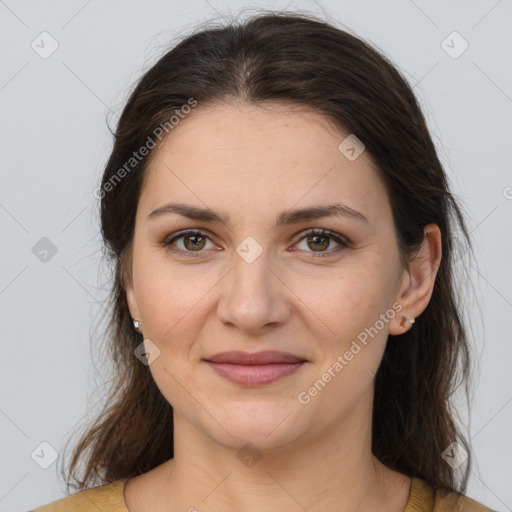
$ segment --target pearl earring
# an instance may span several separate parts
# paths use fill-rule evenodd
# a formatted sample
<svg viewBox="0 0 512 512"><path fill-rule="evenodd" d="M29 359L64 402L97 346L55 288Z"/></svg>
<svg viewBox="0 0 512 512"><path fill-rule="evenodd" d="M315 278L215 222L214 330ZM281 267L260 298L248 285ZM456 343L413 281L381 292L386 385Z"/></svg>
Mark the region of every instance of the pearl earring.
<svg viewBox="0 0 512 512"><path fill-rule="evenodd" d="M133 320L133 325L136 330L139 330L140 326L141 328L142 322L138 320L137 320Z"/></svg>

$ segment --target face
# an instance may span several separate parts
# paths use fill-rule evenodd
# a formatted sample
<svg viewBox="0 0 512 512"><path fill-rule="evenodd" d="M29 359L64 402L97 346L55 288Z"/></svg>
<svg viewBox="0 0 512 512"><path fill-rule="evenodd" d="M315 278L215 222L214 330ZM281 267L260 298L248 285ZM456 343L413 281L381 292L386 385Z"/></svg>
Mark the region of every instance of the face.
<svg viewBox="0 0 512 512"><path fill-rule="evenodd" d="M338 146L350 134L330 126L324 117L301 108L275 104L270 107L215 105L207 108L200 105L164 139L148 168L138 205L133 243L132 280L125 285L131 316L142 321L142 330L150 358L160 350L148 368L164 397L173 407L178 425L188 425L224 446L239 447L250 441L260 448L269 450L310 441L337 429L362 429L371 421L374 377L380 363L390 329L400 321L399 291L405 279L398 252L389 198L368 153L364 151L355 159ZM257 360L257 365L210 362L217 354L233 351L245 352L278 351L273 360ZM210 209L215 215L197 215L200 209ZM284 359L283 351L300 362ZM171 203L194 209L166 207ZM296 210L309 210L302 215L289 213Z"/></svg>

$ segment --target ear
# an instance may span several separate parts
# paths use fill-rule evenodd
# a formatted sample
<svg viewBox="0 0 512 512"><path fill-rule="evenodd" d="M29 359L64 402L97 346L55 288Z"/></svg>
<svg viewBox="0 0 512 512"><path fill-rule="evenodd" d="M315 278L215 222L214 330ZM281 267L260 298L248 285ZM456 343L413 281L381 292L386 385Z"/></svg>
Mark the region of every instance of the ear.
<svg viewBox="0 0 512 512"><path fill-rule="evenodd" d="M124 282L124 286L128 308L131 316L135 320L140 320L140 314L138 306L135 297L135 293L131 279L126 279Z"/></svg>
<svg viewBox="0 0 512 512"><path fill-rule="evenodd" d="M415 257L410 262L409 269L403 271L402 283L396 295L396 301L402 305L402 310L394 317L389 326L389 334L394 335L402 334L411 328L411 323L404 321L412 317L416 318L426 309L432 294L437 273L440 265L442 255L441 234L439 227L435 224L428 224L424 230L424 237L422 245Z"/></svg>
<svg viewBox="0 0 512 512"><path fill-rule="evenodd" d="M125 291L128 308L131 316L135 320L140 320L140 313L135 296L133 280L132 257L131 248L128 248L121 258L120 264L122 268L121 276L123 287Z"/></svg>

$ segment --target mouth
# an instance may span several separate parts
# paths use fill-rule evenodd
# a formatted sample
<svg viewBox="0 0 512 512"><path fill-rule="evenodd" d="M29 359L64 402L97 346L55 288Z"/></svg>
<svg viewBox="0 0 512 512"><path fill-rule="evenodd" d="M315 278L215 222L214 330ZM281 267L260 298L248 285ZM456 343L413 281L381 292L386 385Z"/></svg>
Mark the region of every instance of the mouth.
<svg viewBox="0 0 512 512"><path fill-rule="evenodd" d="M225 352L205 359L206 363L219 375L234 383L249 386L261 386L266 385L293 374L303 367L307 360L289 353L273 351L266 351L255 353L239 352Z"/></svg>

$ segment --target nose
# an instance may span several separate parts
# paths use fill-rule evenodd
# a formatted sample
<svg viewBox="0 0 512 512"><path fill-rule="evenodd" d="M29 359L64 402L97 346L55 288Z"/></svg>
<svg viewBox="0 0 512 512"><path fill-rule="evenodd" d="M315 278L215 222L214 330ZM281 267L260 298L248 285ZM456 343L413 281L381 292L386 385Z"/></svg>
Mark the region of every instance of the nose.
<svg viewBox="0 0 512 512"><path fill-rule="evenodd" d="M284 324L290 315L290 292L279 272L268 258L265 249L261 254L253 261L249 263L237 253L234 254L232 268L222 281L221 290L221 297L218 304L217 313L222 322L246 332L256 333L265 331L271 325Z"/></svg>

